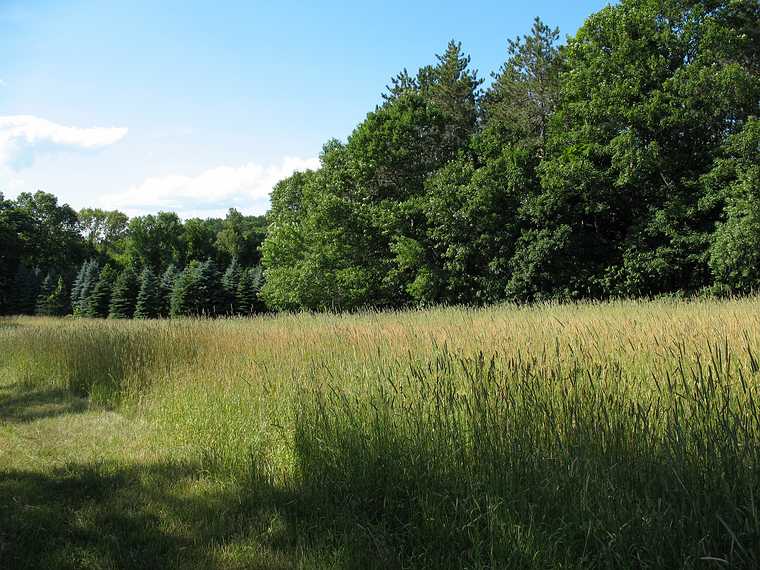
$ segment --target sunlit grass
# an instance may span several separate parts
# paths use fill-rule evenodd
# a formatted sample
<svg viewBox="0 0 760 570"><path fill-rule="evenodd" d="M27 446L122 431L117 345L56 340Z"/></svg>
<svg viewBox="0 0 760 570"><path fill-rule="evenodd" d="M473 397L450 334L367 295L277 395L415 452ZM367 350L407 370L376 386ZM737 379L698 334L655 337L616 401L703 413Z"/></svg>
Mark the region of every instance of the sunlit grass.
<svg viewBox="0 0 760 570"><path fill-rule="evenodd" d="M760 492L760 410L759 406L760 300L663 301L496 307L485 309L443 308L420 311L334 315L299 314L231 320L125 321L5 319L0 326L0 377L30 388L63 389L147 425L139 441L146 459L189 465L244 486L252 496L282 493L290 515L316 546L318 534L330 536L330 544L351 544L352 560L384 566L445 567L756 567L760 561L760 521L756 498ZM244 543L219 550L232 561Z"/></svg>

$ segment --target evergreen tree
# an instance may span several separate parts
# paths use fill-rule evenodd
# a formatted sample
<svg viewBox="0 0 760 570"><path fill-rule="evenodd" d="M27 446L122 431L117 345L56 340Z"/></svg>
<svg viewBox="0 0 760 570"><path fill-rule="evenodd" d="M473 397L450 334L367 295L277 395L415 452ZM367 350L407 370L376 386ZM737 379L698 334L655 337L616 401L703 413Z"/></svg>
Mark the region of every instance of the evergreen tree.
<svg viewBox="0 0 760 570"><path fill-rule="evenodd" d="M141 274L140 285L140 289L137 298L134 314L135 318L149 319L160 317L162 306L162 300L160 284L158 279L151 269L146 267Z"/></svg>
<svg viewBox="0 0 760 570"><path fill-rule="evenodd" d="M84 315L87 309L89 297L98 281L99 271L99 265L96 259L91 259L86 261L82 264L72 287L71 298L71 304L74 315Z"/></svg>
<svg viewBox="0 0 760 570"><path fill-rule="evenodd" d="M260 312L264 310L263 305L258 296L263 284L263 275L261 265L256 267L245 269L241 271L238 285L236 291L236 303L239 314L248 315Z"/></svg>
<svg viewBox="0 0 760 570"><path fill-rule="evenodd" d="M497 139L501 146L514 143L534 149L539 160L543 155L550 120L559 102L560 89L561 53L557 44L559 37L559 28L551 28L536 17L530 35L508 41L508 58L497 74L493 74L494 82L483 97L482 110L485 125L484 130Z"/></svg>
<svg viewBox="0 0 760 570"><path fill-rule="evenodd" d="M207 261L201 264L197 275L196 288L195 294L196 298L197 314L209 316L215 315L223 312L224 304L221 277L215 263L210 258Z"/></svg>
<svg viewBox="0 0 760 570"><path fill-rule="evenodd" d="M113 267L106 264L100 272L98 280L87 300L86 310L83 315L92 318L106 318L109 313L109 308L111 297L112 288L117 275Z"/></svg>
<svg viewBox="0 0 760 570"><path fill-rule="evenodd" d="M182 272L178 270L174 264L170 264L161 276L160 285L161 304L160 311L160 315L166 317L170 316L171 312L171 303L172 293L176 281Z"/></svg>
<svg viewBox="0 0 760 570"><path fill-rule="evenodd" d="M45 278L40 288L35 309L35 314L39 316L61 316L66 314L68 306L67 301L67 292L64 280L62 276L55 277L49 272Z"/></svg>
<svg viewBox="0 0 760 570"><path fill-rule="evenodd" d="M36 300L34 314L40 316L49 315L49 299L55 288L56 282L52 274L51 273L47 273L40 286Z"/></svg>
<svg viewBox="0 0 760 570"><path fill-rule="evenodd" d="M241 277L241 269L236 257L233 257L232 260L225 271L222 278L222 287L225 310L228 314L234 314L239 311L236 301L237 291Z"/></svg>
<svg viewBox="0 0 760 570"><path fill-rule="evenodd" d="M127 266L119 275L113 285L111 299L109 307L109 318L132 318L134 313L139 283L134 271L131 266Z"/></svg>
<svg viewBox="0 0 760 570"><path fill-rule="evenodd" d="M197 307L196 301L197 297L197 284L201 263L194 259L186 266L184 270L177 275L173 285L170 302L170 315L174 317L196 315Z"/></svg>

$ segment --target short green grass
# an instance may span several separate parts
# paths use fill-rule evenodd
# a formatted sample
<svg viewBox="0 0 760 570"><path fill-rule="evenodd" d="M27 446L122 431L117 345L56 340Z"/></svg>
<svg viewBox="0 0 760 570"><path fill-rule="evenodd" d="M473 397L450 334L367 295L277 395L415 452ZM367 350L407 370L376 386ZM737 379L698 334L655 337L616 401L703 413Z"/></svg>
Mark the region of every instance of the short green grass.
<svg viewBox="0 0 760 570"><path fill-rule="evenodd" d="M18 318L0 321L0 568L7 568L707 568L754 568L760 566L760 382L760 299L743 300L622 302L330 315L286 315L250 319L123 322Z"/></svg>

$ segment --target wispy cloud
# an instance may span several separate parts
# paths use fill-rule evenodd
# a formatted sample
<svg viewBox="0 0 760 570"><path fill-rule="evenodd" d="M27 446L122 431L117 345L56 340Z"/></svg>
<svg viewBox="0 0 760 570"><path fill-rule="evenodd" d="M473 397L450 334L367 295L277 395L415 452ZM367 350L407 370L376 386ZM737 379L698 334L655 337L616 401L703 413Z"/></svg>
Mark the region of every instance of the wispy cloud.
<svg viewBox="0 0 760 570"><path fill-rule="evenodd" d="M13 170L18 170L31 166L39 155L57 152L64 150L95 150L114 144L126 136L128 128L84 128L61 125L45 119L29 115L15 115L11 116L0 116L0 166L5 166Z"/></svg>
<svg viewBox="0 0 760 570"><path fill-rule="evenodd" d="M269 204L269 195L274 185L294 172L319 168L318 158L306 158L286 157L277 163L265 165L252 162L238 167L222 166L210 169L193 176L177 174L150 178L122 193L104 196L101 200L101 207L121 210L130 215L137 215L164 210L177 212L182 218L221 216L228 208L234 207L248 213L265 213Z"/></svg>

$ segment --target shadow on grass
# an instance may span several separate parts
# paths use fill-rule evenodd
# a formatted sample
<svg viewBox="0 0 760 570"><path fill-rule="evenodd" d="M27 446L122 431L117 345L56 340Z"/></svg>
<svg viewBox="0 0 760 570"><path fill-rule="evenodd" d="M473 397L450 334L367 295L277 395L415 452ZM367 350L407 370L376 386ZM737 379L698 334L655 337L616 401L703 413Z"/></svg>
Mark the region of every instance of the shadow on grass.
<svg viewBox="0 0 760 570"><path fill-rule="evenodd" d="M113 464L80 465L76 464L46 474L16 470L0 470L0 568L208 568L212 567L293 568L294 538L284 517L279 518L272 500L256 502L237 487L211 483L197 478L201 471L197 465L163 464L124 466Z"/></svg>
<svg viewBox="0 0 760 570"><path fill-rule="evenodd" d="M153 463L103 461L91 463L69 463L63 467L40 469L0 468L0 569L252 568L257 569L314 568L394 568L365 538L352 536L345 525L339 527L310 508L301 488L276 486L257 480L236 479L217 473L210 473L198 462L165 462ZM14 384L0 386L0 423L30 423L39 419L82 413L88 409L88 403L62 390L33 390Z"/></svg>
<svg viewBox="0 0 760 570"><path fill-rule="evenodd" d="M0 469L0 568L19 569L244 568L270 570L297 568L390 568L397 567L364 540L357 540L327 524L323 526L303 509L297 494L263 484L225 482L209 476L196 464L170 463L126 466L113 463L71 464L48 473Z"/></svg>
<svg viewBox="0 0 760 570"><path fill-rule="evenodd" d="M88 401L75 397L65 390L55 389L36 390L32 389L25 390L22 386L15 385L0 386L0 423L25 423L52 417L81 413L88 409Z"/></svg>

